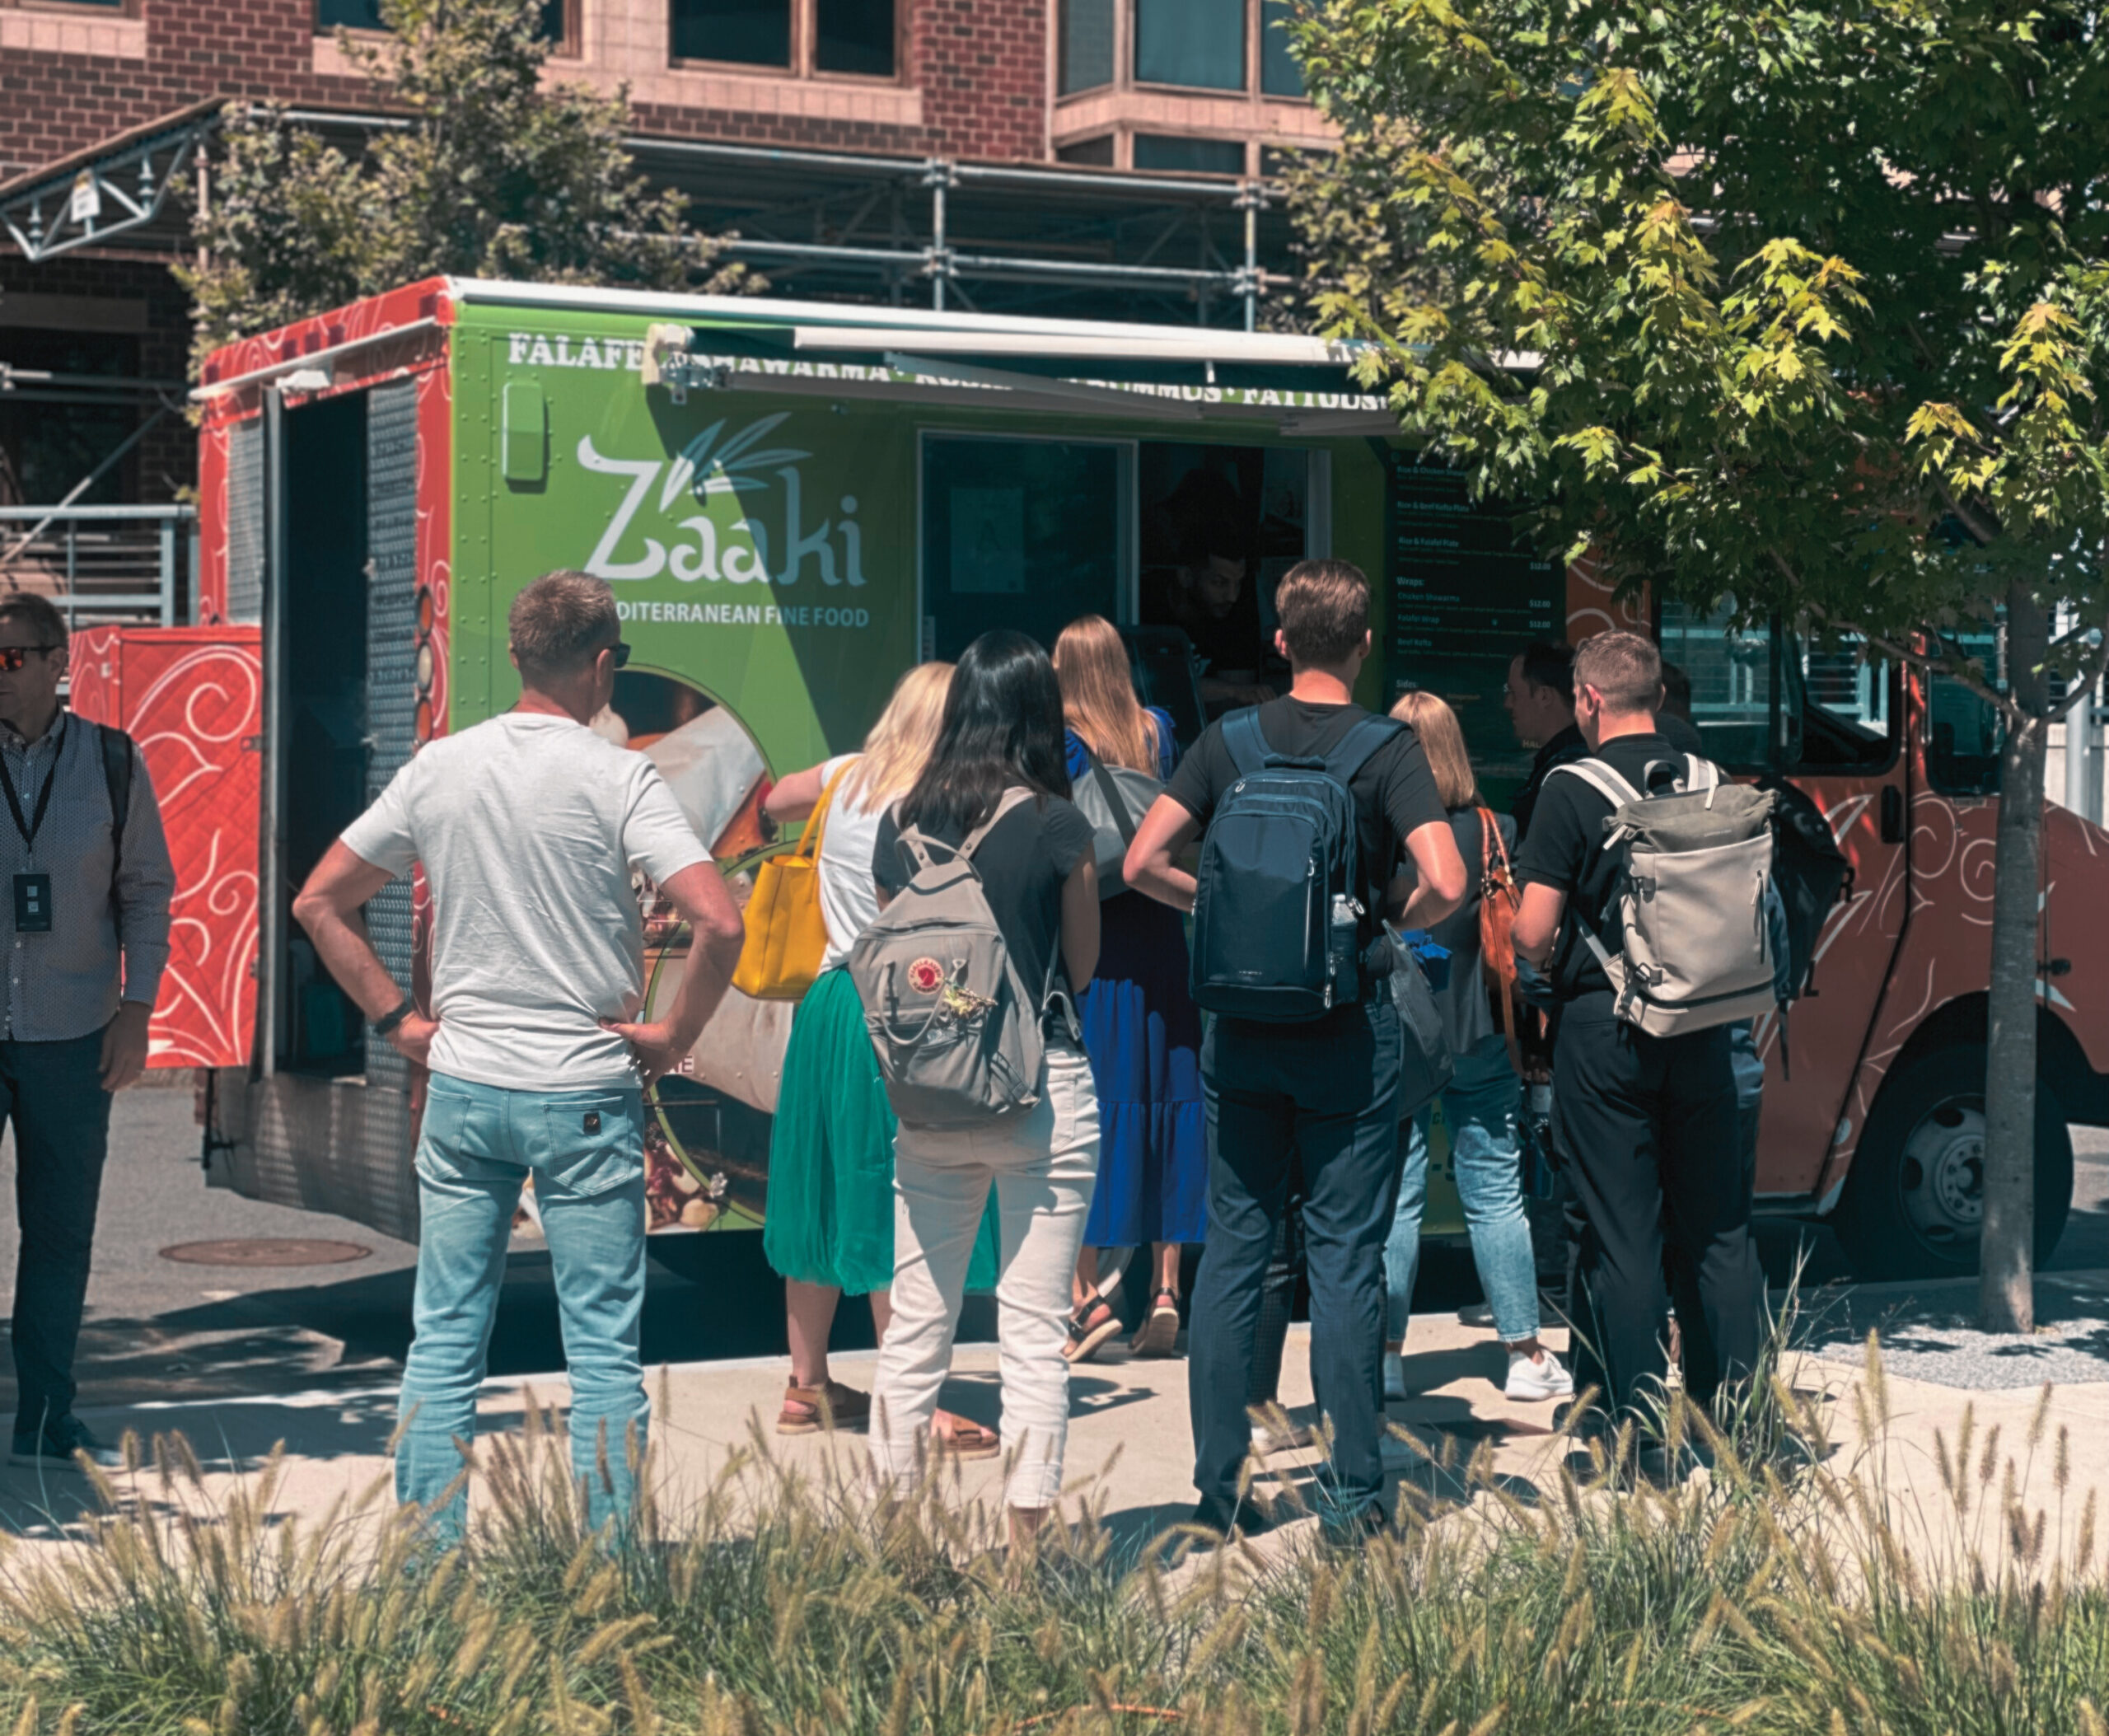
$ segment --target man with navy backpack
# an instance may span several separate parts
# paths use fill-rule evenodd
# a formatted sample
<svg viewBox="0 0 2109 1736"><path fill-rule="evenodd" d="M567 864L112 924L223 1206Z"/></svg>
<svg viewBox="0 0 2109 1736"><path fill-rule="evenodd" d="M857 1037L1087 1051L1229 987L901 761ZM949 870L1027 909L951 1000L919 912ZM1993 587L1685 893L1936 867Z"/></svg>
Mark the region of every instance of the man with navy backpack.
<svg viewBox="0 0 2109 1736"><path fill-rule="evenodd" d="M1197 1523L1219 1533L1261 1528L1260 1515L1241 1502L1240 1478L1251 1439L1244 1406L1264 1278L1287 1198L1293 1155L1301 1158L1312 1311L1313 1387L1333 1433L1326 1528L1348 1537L1382 1521L1381 1350L1385 1307L1382 1252L1397 1193L1401 1032L1385 980L1384 918L1425 928L1459 905L1466 874L1422 748L1410 728L1356 706L1351 693L1371 648L1368 579L1347 562L1312 559L1291 569L1277 588L1278 646L1293 672L1288 695L1225 717L1205 732L1142 822L1125 863L1127 883L1195 915L1192 976L1196 1001L1214 1013L1201 1060L1210 1135L1209 1231L1191 1308L1190 1402L1196 1449ZM1401 909L1388 896L1403 847L1417 882ZM1203 843L1199 877L1173 865L1197 836Z"/></svg>

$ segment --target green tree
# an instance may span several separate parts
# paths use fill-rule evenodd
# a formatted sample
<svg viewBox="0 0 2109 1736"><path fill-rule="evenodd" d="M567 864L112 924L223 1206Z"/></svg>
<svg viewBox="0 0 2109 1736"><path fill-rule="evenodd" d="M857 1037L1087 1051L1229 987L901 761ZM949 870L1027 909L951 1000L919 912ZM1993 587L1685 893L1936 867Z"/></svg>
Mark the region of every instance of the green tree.
<svg viewBox="0 0 2109 1736"><path fill-rule="evenodd" d="M622 142L629 116L626 96L604 96L583 86L542 87L549 44L539 36L536 0L380 0L392 41L373 44L339 30L338 42L368 79L376 105L408 124L377 133L362 152L350 155L288 119L278 107L236 103L227 108L209 171L209 195L193 216L199 258L175 269L193 300L194 353L422 277L447 274L733 292L760 287L740 265L722 264L722 241L690 230L679 193L650 190Z"/></svg>
<svg viewBox="0 0 2109 1736"><path fill-rule="evenodd" d="M1549 552L1597 551L1616 579L1758 623L1778 611L1827 636L1959 677L1998 704L2006 724L1994 914L1982 1310L1990 1327L2031 1324L2037 906L2046 720L2067 677L2101 671L2109 497L2102 393L2109 381L2109 35L2093 0L1845 0L1819 8L1788 0L1307 0L1294 30L1310 89L1344 134L1341 153L1303 187L1318 321L1330 334L1370 339L1365 375L1387 382L1404 425L1493 494L1531 504L1524 522ZM1999 620L2006 634L2005 680L1957 651L1952 634ZM1339 246L1377 232L1386 247Z"/></svg>

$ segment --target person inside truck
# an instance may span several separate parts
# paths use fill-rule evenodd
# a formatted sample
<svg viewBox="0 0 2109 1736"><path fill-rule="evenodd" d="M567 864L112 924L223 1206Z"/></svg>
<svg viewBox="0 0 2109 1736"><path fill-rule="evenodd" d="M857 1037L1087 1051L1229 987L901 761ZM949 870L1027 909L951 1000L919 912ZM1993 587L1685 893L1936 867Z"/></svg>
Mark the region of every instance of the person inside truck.
<svg viewBox="0 0 2109 1736"><path fill-rule="evenodd" d="M1275 697L1277 689L1264 679L1270 662L1256 587L1251 516L1228 478L1216 470L1196 468L1184 475L1162 510L1162 528L1174 551L1170 563L1144 570L1143 619L1147 625L1176 626L1185 631L1201 665L1200 694L1211 718L1237 705L1263 703Z"/></svg>

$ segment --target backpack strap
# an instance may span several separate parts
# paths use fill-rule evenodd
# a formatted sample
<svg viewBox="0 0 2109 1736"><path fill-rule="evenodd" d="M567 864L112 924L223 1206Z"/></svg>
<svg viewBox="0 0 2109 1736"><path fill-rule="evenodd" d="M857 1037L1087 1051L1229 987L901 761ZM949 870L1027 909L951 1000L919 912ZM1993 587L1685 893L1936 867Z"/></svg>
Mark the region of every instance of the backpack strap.
<svg viewBox="0 0 2109 1736"><path fill-rule="evenodd" d="M1249 775L1263 769L1271 752L1259 723L1256 707L1247 707L1228 714L1222 721L1222 739L1239 775Z"/></svg>
<svg viewBox="0 0 2109 1736"><path fill-rule="evenodd" d="M957 857L970 858L996 826L1013 808L1034 798L1035 792L1023 786L1012 786L1006 789L995 808L984 821L970 833L959 847Z"/></svg>
<svg viewBox="0 0 2109 1736"><path fill-rule="evenodd" d="M1608 763L1593 756L1561 763L1548 770L1546 782L1564 772L1580 779L1611 804L1614 808L1644 801L1646 798Z"/></svg>
<svg viewBox="0 0 2109 1736"><path fill-rule="evenodd" d="M918 874L934 865L930 847L934 844L950 851L949 859L956 861L970 858L1003 816L1022 802L1032 798L1034 792L1022 786L1012 786L1006 790L992 813L956 847L933 839L915 826L903 828L897 835L897 844L909 852Z"/></svg>
<svg viewBox="0 0 2109 1736"><path fill-rule="evenodd" d="M1135 822L1120 794L1117 783L1095 753L1087 747L1086 755L1090 772L1102 797L1107 803L1125 845L1132 845L1136 832Z"/></svg>
<svg viewBox="0 0 2109 1736"><path fill-rule="evenodd" d="M1358 720L1325 760L1326 770L1344 787L1385 745L1405 732L1405 725L1388 717L1368 715Z"/></svg>
<svg viewBox="0 0 2109 1736"><path fill-rule="evenodd" d="M122 865L124 835L128 823L133 770L133 744L131 737L120 729L97 723L104 777L112 816L112 859L111 874L113 898Z"/></svg>

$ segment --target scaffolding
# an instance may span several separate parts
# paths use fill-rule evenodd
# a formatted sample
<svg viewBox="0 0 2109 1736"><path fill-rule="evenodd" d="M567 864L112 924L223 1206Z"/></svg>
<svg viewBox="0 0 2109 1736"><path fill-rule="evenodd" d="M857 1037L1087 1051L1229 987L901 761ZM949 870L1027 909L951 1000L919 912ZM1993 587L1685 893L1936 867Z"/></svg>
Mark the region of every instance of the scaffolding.
<svg viewBox="0 0 2109 1736"><path fill-rule="evenodd" d="M1264 298L1292 282L1293 238L1286 211L1265 180L1146 174L1069 165L1006 164L816 151L638 135L625 142L649 184L683 194L697 229L805 298L925 302L933 308L1089 317L1153 318L1256 329ZM190 207L210 197L210 145L226 111L218 102L196 105L0 187L0 230L31 263L120 243L129 250L176 255L190 246ZM350 152L406 123L400 115L297 107L284 117Z"/></svg>

